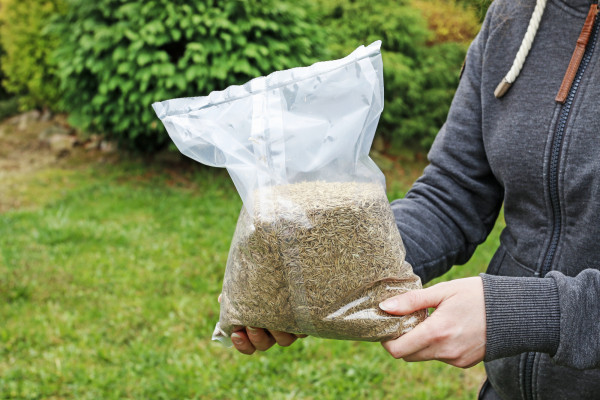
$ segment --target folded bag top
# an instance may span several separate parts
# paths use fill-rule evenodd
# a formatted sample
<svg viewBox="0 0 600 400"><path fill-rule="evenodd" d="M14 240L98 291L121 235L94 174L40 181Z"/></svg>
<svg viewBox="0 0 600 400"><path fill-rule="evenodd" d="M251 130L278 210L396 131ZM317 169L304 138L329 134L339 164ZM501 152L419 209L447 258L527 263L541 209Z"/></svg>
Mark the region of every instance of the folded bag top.
<svg viewBox="0 0 600 400"><path fill-rule="evenodd" d="M361 46L349 55L339 60L319 62L309 66L274 72L268 76L256 78L241 86L231 86L224 90L211 92L208 96L173 99L152 104L154 109L178 149L187 156L205 165L227 168L246 207L251 211L252 202L248 195L259 187L318 179L330 181L378 181L384 185L384 177L368 156L369 151L383 106L383 68L380 50L381 42L377 41L366 47Z"/></svg>

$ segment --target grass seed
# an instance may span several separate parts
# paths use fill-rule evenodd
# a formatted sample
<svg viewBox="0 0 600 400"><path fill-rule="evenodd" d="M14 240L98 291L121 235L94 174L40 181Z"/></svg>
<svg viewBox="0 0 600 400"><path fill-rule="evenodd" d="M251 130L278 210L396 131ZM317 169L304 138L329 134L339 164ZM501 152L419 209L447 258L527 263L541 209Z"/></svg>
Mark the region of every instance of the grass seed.
<svg viewBox="0 0 600 400"><path fill-rule="evenodd" d="M405 250L384 190L379 184L350 182L304 182L295 184L275 186L255 192L252 216L243 208L233 239L224 280L220 320L220 327L229 335L240 325L328 338L368 341L381 341L395 338L411 329L425 318L424 310L405 316L392 316L380 310L378 304L384 299L421 287L421 282L405 259Z"/></svg>

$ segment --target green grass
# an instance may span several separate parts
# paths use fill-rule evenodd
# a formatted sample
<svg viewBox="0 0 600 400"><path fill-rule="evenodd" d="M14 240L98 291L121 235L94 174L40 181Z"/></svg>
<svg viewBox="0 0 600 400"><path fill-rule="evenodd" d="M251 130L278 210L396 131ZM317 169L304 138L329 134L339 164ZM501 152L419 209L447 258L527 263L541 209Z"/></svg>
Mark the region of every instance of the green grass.
<svg viewBox="0 0 600 400"><path fill-rule="evenodd" d="M337 399L341 398L406 399L473 399L484 374L482 365L466 371L437 362L409 363L392 359L377 343L362 343L305 338L287 349L278 348L248 357L209 340L218 316L218 300L229 244L242 204L226 172L200 168L175 172L133 161L111 164L93 163L68 169L47 169L24 176L18 189L19 203L26 205L0 214L0 399ZM449 276L454 278L473 275L484 270L498 240L496 231L467 265L453 268ZM388 175L392 196L403 193L416 170Z"/></svg>

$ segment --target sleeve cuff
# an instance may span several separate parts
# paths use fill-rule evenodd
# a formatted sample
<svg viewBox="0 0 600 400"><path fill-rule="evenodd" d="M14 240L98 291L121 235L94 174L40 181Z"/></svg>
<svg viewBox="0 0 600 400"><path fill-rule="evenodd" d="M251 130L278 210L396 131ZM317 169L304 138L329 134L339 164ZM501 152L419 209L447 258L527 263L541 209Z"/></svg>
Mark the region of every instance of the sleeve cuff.
<svg viewBox="0 0 600 400"><path fill-rule="evenodd" d="M560 336L560 311L558 291L555 281L549 278L510 277L480 274L483 282L486 313L486 353L484 361L489 361L518 354L529 351L543 352L551 355L555 354L559 344Z"/></svg>

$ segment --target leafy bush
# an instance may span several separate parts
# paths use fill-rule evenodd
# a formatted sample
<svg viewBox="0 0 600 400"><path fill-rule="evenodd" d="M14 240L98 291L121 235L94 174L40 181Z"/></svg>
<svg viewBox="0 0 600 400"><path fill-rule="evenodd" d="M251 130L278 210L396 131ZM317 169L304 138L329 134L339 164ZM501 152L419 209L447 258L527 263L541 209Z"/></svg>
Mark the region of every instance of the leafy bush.
<svg viewBox="0 0 600 400"><path fill-rule="evenodd" d="M155 150L169 142L167 136L151 108L153 102L176 97L206 95L211 91L242 83L254 77L277 70L310 64L326 57L315 43L322 43L323 36L312 15L302 1L230 1L202 0L191 2L180 0L101 0L95 1L71 0L67 15L54 23L54 30L60 33L62 41L57 52L57 59L65 93L64 104L71 113L71 122L84 129L101 131L112 135L127 147L145 151Z"/></svg>
<svg viewBox="0 0 600 400"><path fill-rule="evenodd" d="M414 0L413 5L420 10L427 21L428 27L435 35L430 44L449 42L468 42L476 35L479 30L480 26L478 22L478 17L474 8L466 8L460 5L454 0L449 0L437 2L432 2L429 0Z"/></svg>
<svg viewBox="0 0 600 400"><path fill-rule="evenodd" d="M488 8L491 4L493 0L458 0L463 4L475 11L481 21L483 21Z"/></svg>
<svg viewBox="0 0 600 400"><path fill-rule="evenodd" d="M7 100L14 96L12 96L1 83L5 81L5 76L4 72L0 66L0 101ZM2 47L1 46L1 39L0 42L0 64L5 54L5 53Z"/></svg>
<svg viewBox="0 0 600 400"><path fill-rule="evenodd" d="M18 95L21 108L26 109L37 107L47 107L55 109L60 98L59 83L56 73L56 68L52 60L52 53L58 43L58 38L54 35L47 34L46 27L52 17L65 11L65 5L64 0L47 1L43 0L2 0L0 10L0 41L4 51L0 59L2 70L4 74L3 84L8 91Z"/></svg>
<svg viewBox="0 0 600 400"><path fill-rule="evenodd" d="M427 149L445 120L450 103L455 91L467 46L475 32L471 29L464 41L455 33L444 35L430 29L431 23L427 16L437 18L437 14L428 14L426 6L423 10L410 1L382 0L375 2L368 0L330 0L323 3L327 22L331 28L330 47L335 56L340 57L358 45L381 39L384 65L385 97L385 106L380 122L378 131L396 150L407 147L414 149ZM443 5L444 12L452 14L454 21L464 21L460 14L466 10L454 2ZM470 13L469 26L477 26L477 17Z"/></svg>
<svg viewBox="0 0 600 400"><path fill-rule="evenodd" d="M13 98L0 99L0 121L5 119L18 113L18 103L16 97L11 97Z"/></svg>

